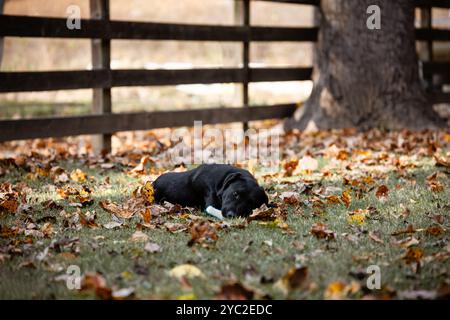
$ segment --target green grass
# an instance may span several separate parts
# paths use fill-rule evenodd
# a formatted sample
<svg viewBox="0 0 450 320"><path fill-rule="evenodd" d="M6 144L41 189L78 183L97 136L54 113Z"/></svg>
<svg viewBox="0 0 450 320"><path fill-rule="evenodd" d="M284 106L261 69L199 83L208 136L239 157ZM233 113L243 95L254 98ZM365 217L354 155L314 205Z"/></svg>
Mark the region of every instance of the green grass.
<svg viewBox="0 0 450 320"><path fill-rule="evenodd" d="M409 172L415 183L399 178L395 172L390 172L384 180L374 182L375 187L383 183L391 190L385 203L380 201L373 190L364 193L361 199L354 198L348 209L343 204L327 205L319 213L305 204L313 196L300 194L300 204L288 207L288 224L294 232L290 234L280 228L265 226L254 221L245 229L233 228L218 231L219 238L215 246L207 248L197 245L188 247L189 233L172 234L164 229L143 229L152 242L159 244L163 249L159 254L144 251L144 244L127 241L135 231L140 218L134 217L121 229L108 230L104 228L72 230L63 227L59 209L44 210L41 203L52 198L68 212L76 211L66 201L59 198L49 177L30 181L22 169L15 169L0 178L0 182L26 183L30 189L27 198L33 207L32 217L34 221L49 215L57 218L54 226L56 233L52 239L34 239L33 245L26 245L16 240L23 240L24 236L19 236L15 239L0 238L0 249L11 245L22 250L22 254L13 254L0 265L0 299L61 299L96 298L93 294L67 289L64 281L54 281L55 277L64 273L69 265L78 265L83 272L99 272L105 277L109 286L115 288L135 287L135 298L175 299L187 294L200 299L214 298L220 290L222 284L230 280L238 280L247 287L276 299L291 298L322 299L327 285L337 280L347 284L357 280L348 273L357 272L375 264L380 266L382 285L400 291L417 289L434 290L449 279L448 273L449 259L433 259L433 254L445 252L448 241L450 198L448 174L439 180L445 185L444 192L432 193L426 186L425 177L438 169L426 158L419 167ZM81 211L96 211L98 225L110 221L110 214L99 207L99 201L108 199L119 203L128 199L135 188L140 185L140 179L129 176L120 169L103 170L84 166L80 163L68 161L58 164L69 171L77 167L95 177L95 181L86 183L93 189L94 204ZM419 246L424 251L423 266L417 274L402 258L406 250L393 244L391 233L412 224L419 230L434 224L428 213L444 215L446 234L434 237L420 230L414 235L420 242ZM293 291L287 296L273 285L290 269L299 265L308 267L308 282L304 288ZM79 237L79 251L74 259L68 259L50 248L47 258L40 263L34 258L47 247L53 239L66 238ZM189 279L192 289L187 288L167 273L171 268L188 262L201 269L206 278ZM379 211L379 219L367 219L363 225L357 226L348 223L348 212L373 206ZM270 193L295 190L295 185L284 183L289 180L299 182L316 177L307 175L280 179L264 186ZM323 222L338 235L335 241L318 239L310 233L311 227L316 222ZM335 174L321 182L323 186L331 186L343 189L341 174ZM19 216L3 214L0 218L0 224L12 226ZM367 237L370 231L378 231L384 243L378 243ZM365 279L359 281L361 288L351 298L361 298L364 294ZM34 260L35 268L21 267L22 262ZM186 222L177 217L163 217L164 221ZM406 207L412 212L406 219L399 217ZM348 239L345 234L356 236L355 242ZM396 184L401 184L402 188L397 191ZM272 247L264 242L272 240ZM298 243L304 244L304 248L299 248ZM320 182L315 179L316 188ZM104 183L108 177L110 184Z"/></svg>

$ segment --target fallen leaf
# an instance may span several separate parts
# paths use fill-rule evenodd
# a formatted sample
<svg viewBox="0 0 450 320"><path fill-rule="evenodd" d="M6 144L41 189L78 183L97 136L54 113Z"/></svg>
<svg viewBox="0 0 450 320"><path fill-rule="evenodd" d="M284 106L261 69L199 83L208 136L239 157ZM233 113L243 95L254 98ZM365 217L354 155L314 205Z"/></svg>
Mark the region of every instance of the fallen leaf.
<svg viewBox="0 0 450 320"><path fill-rule="evenodd" d="M385 185L382 185L378 187L376 191L376 196L378 199L387 197L389 192L389 188Z"/></svg>
<svg viewBox="0 0 450 320"><path fill-rule="evenodd" d="M423 256L423 252L421 248L417 247L411 247L407 249L407 251L403 257L403 258L407 264L417 263L421 263L420 262Z"/></svg>
<svg viewBox="0 0 450 320"><path fill-rule="evenodd" d="M413 246L417 246L420 242L419 240L413 237L408 237L405 239L403 239L396 242L396 244L404 248L408 248Z"/></svg>
<svg viewBox="0 0 450 320"><path fill-rule="evenodd" d="M409 224L406 229L402 230L395 231L390 235L395 236L406 234L411 234L417 232L412 224Z"/></svg>
<svg viewBox="0 0 450 320"><path fill-rule="evenodd" d="M429 227L425 230L427 234L434 236L439 236L445 233L445 229L439 225L434 225Z"/></svg>
<svg viewBox="0 0 450 320"><path fill-rule="evenodd" d="M134 214L134 212L127 207L120 206L116 204L109 201L101 201L99 204L104 210L109 212L117 216L118 217L125 219L130 219Z"/></svg>
<svg viewBox="0 0 450 320"><path fill-rule="evenodd" d="M448 167L446 168L450 167L450 157L448 156L441 156L437 154L433 154L435 155L433 156L437 166Z"/></svg>
<svg viewBox="0 0 450 320"><path fill-rule="evenodd" d="M130 173L135 174L145 174L145 168L148 163L152 161L150 157L146 155L147 156L143 156L140 160L140 163L134 168L130 171Z"/></svg>
<svg viewBox="0 0 450 320"><path fill-rule="evenodd" d="M289 270L281 279L276 282L274 286L282 291L286 296L292 291L301 288L304 284L307 278L308 274L308 267L297 267Z"/></svg>
<svg viewBox="0 0 450 320"><path fill-rule="evenodd" d="M326 228L326 227L323 223L317 222L312 226L311 233L315 236L320 239L333 240L337 237L336 236L335 232L332 231Z"/></svg>
<svg viewBox="0 0 450 320"><path fill-rule="evenodd" d="M164 222L164 227L169 231L173 233L178 233L187 230L187 228L184 224L178 223L174 223L166 222L165 224Z"/></svg>
<svg viewBox="0 0 450 320"><path fill-rule="evenodd" d="M153 253L162 252L162 248L157 244L155 243L149 242L144 246L144 250L148 252Z"/></svg>
<svg viewBox="0 0 450 320"><path fill-rule="evenodd" d="M147 242L149 238L148 235L143 232L139 230L132 234L132 235L129 240L129 241L134 242Z"/></svg>
<svg viewBox="0 0 450 320"><path fill-rule="evenodd" d="M93 291L96 295L98 297L105 300L112 298L112 291L107 285L107 283L104 277L98 273L93 273L89 272L84 275L82 280L81 291Z"/></svg>
<svg viewBox="0 0 450 320"><path fill-rule="evenodd" d="M280 196L280 197L283 201L285 203L290 205L294 205L298 204L299 200L297 194L298 193L292 192L283 192Z"/></svg>
<svg viewBox="0 0 450 320"><path fill-rule="evenodd" d="M217 298L221 300L252 300L254 297L254 291L251 290L243 286L241 283L237 282L231 282L223 285L222 286Z"/></svg>
<svg viewBox="0 0 450 320"><path fill-rule="evenodd" d="M299 160L298 165L295 170L293 174L305 173L309 173L318 169L318 161L310 156L304 156Z"/></svg>
<svg viewBox="0 0 450 320"><path fill-rule="evenodd" d="M338 196L334 195L331 195L326 197L327 204L338 204L340 203L340 199Z"/></svg>
<svg viewBox="0 0 450 320"><path fill-rule="evenodd" d="M252 213L247 219L248 223L254 220L263 221L273 221L277 219L275 208L269 208L264 204L259 208L255 209Z"/></svg>
<svg viewBox="0 0 450 320"><path fill-rule="evenodd" d="M145 224L150 224L152 216L152 213L150 209L148 208L146 208L142 213L141 211L141 215L143 220Z"/></svg>
<svg viewBox="0 0 450 320"><path fill-rule="evenodd" d="M188 246L191 246L196 243L201 244L205 244L217 242L218 238L215 228L207 221L203 220L204 221L194 222L190 228L191 239L188 243Z"/></svg>
<svg viewBox="0 0 450 320"><path fill-rule="evenodd" d="M78 217L79 215L81 225L88 227L92 229L96 229L99 228L99 227L95 220L96 220L96 214L89 211L88 211L84 214L82 213L80 209L78 209L77 211Z"/></svg>
<svg viewBox="0 0 450 320"><path fill-rule="evenodd" d="M348 221L350 224L355 223L361 225L365 222L366 217L369 215L369 211L367 209L365 210L361 209L357 209L357 210L350 212L349 215Z"/></svg>
<svg viewBox="0 0 450 320"><path fill-rule="evenodd" d="M184 264L175 267L169 271L169 275L176 278L180 279L184 277L189 278L195 278L197 277L204 278L204 275L201 270L197 267L191 264Z"/></svg>
<svg viewBox="0 0 450 320"><path fill-rule="evenodd" d="M384 243L382 239L380 238L380 234L377 232L369 232L369 238L378 243Z"/></svg>
<svg viewBox="0 0 450 320"><path fill-rule="evenodd" d="M415 300L434 300L438 297L438 293L437 291L419 290L414 290L410 291L399 291L398 295L400 299Z"/></svg>
<svg viewBox="0 0 450 320"><path fill-rule="evenodd" d="M351 197L350 192L349 190L346 190L342 193L341 200L347 208L350 206L351 201Z"/></svg>
<svg viewBox="0 0 450 320"><path fill-rule="evenodd" d="M75 182L79 183L83 183L86 181L87 177L86 173L79 169L74 169L70 174L70 178Z"/></svg>
<svg viewBox="0 0 450 320"><path fill-rule="evenodd" d="M122 226L122 223L115 221L110 221L110 222L103 224L103 227L107 229L113 229L118 228Z"/></svg>
<svg viewBox="0 0 450 320"><path fill-rule="evenodd" d="M338 300L346 298L346 284L342 282L338 281L334 282L333 282L328 285L324 292L324 298L330 300Z"/></svg>
<svg viewBox="0 0 450 320"><path fill-rule="evenodd" d="M147 202L147 203L152 204L154 201L154 190L152 182L148 181L147 181L143 187L141 192Z"/></svg>
<svg viewBox="0 0 450 320"><path fill-rule="evenodd" d="M295 158L290 159L292 160L287 161L283 161L283 167L285 171L284 175L287 177L293 176L292 175L294 171L298 165L299 164L299 160Z"/></svg>
<svg viewBox="0 0 450 320"><path fill-rule="evenodd" d="M54 232L54 230L53 226L49 221L42 226L40 230L44 235L45 237L50 238L51 238Z"/></svg>
<svg viewBox="0 0 450 320"><path fill-rule="evenodd" d="M438 174L436 171L435 173L430 175L426 178L426 182L429 189L434 192L438 193L443 191L444 190L444 186L441 182L437 180L437 176Z"/></svg>
<svg viewBox="0 0 450 320"><path fill-rule="evenodd" d="M135 288L130 287L128 288L123 288L112 292L112 298L115 300L124 300L130 298L134 295L135 291Z"/></svg>

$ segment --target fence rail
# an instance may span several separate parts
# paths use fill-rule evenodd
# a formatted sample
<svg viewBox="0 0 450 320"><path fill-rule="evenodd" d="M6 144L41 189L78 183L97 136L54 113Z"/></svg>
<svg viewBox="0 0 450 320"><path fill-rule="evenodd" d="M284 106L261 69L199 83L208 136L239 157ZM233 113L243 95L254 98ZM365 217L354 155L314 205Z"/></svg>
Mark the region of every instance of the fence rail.
<svg viewBox="0 0 450 320"><path fill-rule="evenodd" d="M261 106L253 106L250 108L218 108L191 110L171 111L162 111L135 113L117 113L98 115L91 115L72 117L60 117L14 120L4 120L0 121L0 141L4 141L16 139L24 139L66 136L88 134L108 133L124 131L154 129L168 127L193 126L194 121L202 121L203 124L213 124L248 121L252 121L268 119L289 117L296 110L297 104L283 104L285 105Z"/></svg>
<svg viewBox="0 0 450 320"><path fill-rule="evenodd" d="M187 126L192 125L195 119L211 124L231 122L243 122L266 119L288 117L295 111L296 104L249 107L248 86L249 82L310 80L312 75L312 67L296 68L249 68L249 45L253 42L278 42L282 41L317 42L318 28L314 27L303 28L297 27L266 27L250 25L251 2L262 1L320 6L320 0L246 0L236 1L241 17L238 25L229 26L181 24L121 21L109 20L109 0L90 0L91 18L82 20L80 30L68 30L65 19L58 18L0 15L0 37L75 38L92 40L93 70L30 72L0 72L0 92L21 92L92 88L94 93L93 98L93 115L74 117L26 119L22 120L0 120L0 141L86 134L103 134L100 147L110 149L110 133L127 130L141 130L166 127ZM183 70L110 70L110 42L117 39L140 40L223 41L238 42L242 44L242 68L195 69ZM206 83L207 84L216 83L241 83L243 87L242 108L218 108L212 109L111 114L111 88L127 86L151 86ZM427 23L416 29L416 40L427 43L427 50L431 53L423 64L423 75L431 78L436 74L444 76L448 74L450 79L450 65L433 62L432 55L432 41L450 41L450 30L433 29L429 18ZM450 8L450 0L416 0L416 6L431 17L431 7ZM440 92L433 92L434 101L450 100L450 95Z"/></svg>
<svg viewBox="0 0 450 320"><path fill-rule="evenodd" d="M118 87L131 86L160 86L169 85L192 84L235 83L243 83L245 76L245 69L223 68L221 69L198 69L176 70L108 70L74 71L28 72L0 72L0 92L17 92L40 91ZM248 81L253 82L294 81L311 79L312 68L256 68L247 70L249 74Z"/></svg>

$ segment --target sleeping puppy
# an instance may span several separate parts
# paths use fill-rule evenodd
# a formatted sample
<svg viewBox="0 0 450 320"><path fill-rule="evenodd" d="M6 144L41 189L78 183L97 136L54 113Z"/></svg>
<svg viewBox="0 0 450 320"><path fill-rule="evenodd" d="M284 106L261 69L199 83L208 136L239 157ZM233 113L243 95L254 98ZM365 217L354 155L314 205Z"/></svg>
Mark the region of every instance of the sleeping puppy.
<svg viewBox="0 0 450 320"><path fill-rule="evenodd" d="M190 207L198 207L204 209L210 206L220 210L225 217L246 216L250 215L253 209L258 208L263 204L268 204L268 198L263 188L259 186L256 180L248 171L228 165L216 164L204 164L192 170L181 173L177 173L173 172L164 174L157 178L153 185L155 192L155 201L160 202L167 201L172 203Z"/></svg>

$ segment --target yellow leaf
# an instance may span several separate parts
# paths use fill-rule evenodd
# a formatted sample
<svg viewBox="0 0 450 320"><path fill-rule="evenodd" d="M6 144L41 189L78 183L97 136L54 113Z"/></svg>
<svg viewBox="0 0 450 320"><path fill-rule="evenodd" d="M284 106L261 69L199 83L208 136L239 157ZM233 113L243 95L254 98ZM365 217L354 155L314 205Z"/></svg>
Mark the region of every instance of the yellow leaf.
<svg viewBox="0 0 450 320"><path fill-rule="evenodd" d="M197 267L193 265L189 264L184 264L182 265L177 266L170 270L169 275L176 278L180 279L184 277L189 278L201 277L203 279L204 275L201 270Z"/></svg>
<svg viewBox="0 0 450 320"><path fill-rule="evenodd" d="M142 189L142 193L146 201L151 204L152 203L154 202L154 191L152 183L149 181L147 181Z"/></svg>
<svg viewBox="0 0 450 320"><path fill-rule="evenodd" d="M79 169L76 169L71 172L70 177L73 181L79 183L83 183L86 181L87 177L86 173Z"/></svg>
<svg viewBox="0 0 450 320"><path fill-rule="evenodd" d="M351 200L350 192L351 191L347 190L342 193L341 200L347 208L350 206Z"/></svg>
<svg viewBox="0 0 450 320"><path fill-rule="evenodd" d="M355 223L361 225L365 222L365 219L369 212L366 210L364 210L358 209L350 213L350 215L348 218L348 223L353 224L351 223Z"/></svg>
<svg viewBox="0 0 450 320"><path fill-rule="evenodd" d="M188 294L184 294L177 297L177 300L197 300L197 296L193 293L186 293Z"/></svg>
<svg viewBox="0 0 450 320"><path fill-rule="evenodd" d="M325 299L329 299L336 300L345 298L345 293L346 285L340 281L336 281L329 284L324 293L324 297Z"/></svg>

